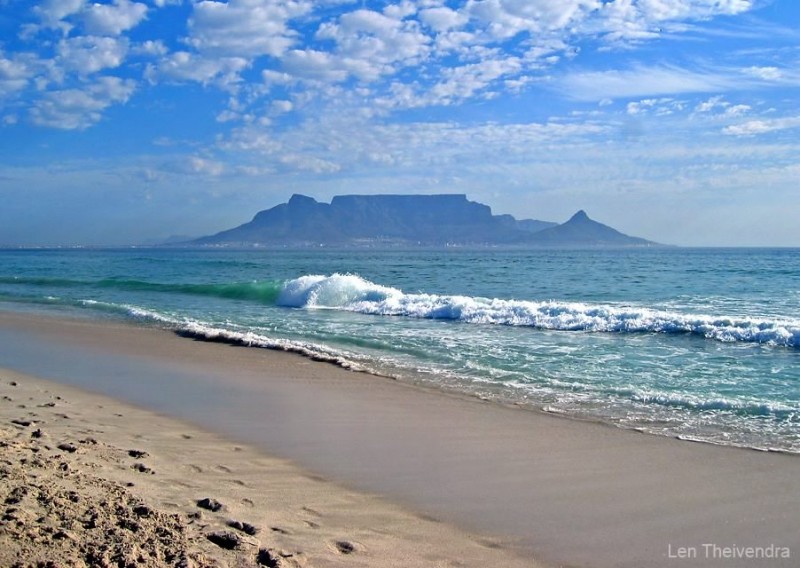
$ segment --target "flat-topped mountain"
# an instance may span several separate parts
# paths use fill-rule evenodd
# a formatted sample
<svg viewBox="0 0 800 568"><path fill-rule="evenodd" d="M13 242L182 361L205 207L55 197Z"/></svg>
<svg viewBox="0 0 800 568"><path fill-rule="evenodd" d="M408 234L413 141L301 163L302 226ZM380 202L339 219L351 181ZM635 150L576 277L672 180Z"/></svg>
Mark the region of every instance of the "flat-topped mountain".
<svg viewBox="0 0 800 568"><path fill-rule="evenodd" d="M564 224L528 219L519 221L510 215L493 215L490 207L467 199L464 194L418 195L346 195L334 197L330 204L318 202L310 197L294 194L288 202L260 212L249 222L238 227L192 241L186 244L205 246L306 246L332 245L336 246L421 245L433 246L452 245L562 246L640 246L654 243L622 234L604 225L591 221L582 211Z"/></svg>

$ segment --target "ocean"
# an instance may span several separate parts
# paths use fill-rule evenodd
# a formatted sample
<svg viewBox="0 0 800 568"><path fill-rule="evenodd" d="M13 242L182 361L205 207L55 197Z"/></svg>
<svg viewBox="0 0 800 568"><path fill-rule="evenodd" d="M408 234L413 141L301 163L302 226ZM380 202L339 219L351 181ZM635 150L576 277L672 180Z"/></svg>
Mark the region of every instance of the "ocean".
<svg viewBox="0 0 800 568"><path fill-rule="evenodd" d="M188 337L287 351L357 370L492 400L687 440L800 453L800 249L699 249L665 248L574 250L258 250L131 249L0 250L0 309L53 313L75 317L128 320L138 325L162 327Z"/></svg>

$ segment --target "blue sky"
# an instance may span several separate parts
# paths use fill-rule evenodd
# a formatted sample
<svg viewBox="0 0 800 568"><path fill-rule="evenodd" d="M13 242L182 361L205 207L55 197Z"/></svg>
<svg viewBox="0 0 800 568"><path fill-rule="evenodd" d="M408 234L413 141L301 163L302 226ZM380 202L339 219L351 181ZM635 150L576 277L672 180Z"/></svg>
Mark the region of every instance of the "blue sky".
<svg viewBox="0 0 800 568"><path fill-rule="evenodd" d="M789 0L433 0L383 2L364 0L112 0L0 0L0 245L127 244L179 234L200 236L237 225L298 192L326 201L342 193L459 193L521 218L565 221L578 209L629 234L680 245L800 246L800 2Z"/></svg>

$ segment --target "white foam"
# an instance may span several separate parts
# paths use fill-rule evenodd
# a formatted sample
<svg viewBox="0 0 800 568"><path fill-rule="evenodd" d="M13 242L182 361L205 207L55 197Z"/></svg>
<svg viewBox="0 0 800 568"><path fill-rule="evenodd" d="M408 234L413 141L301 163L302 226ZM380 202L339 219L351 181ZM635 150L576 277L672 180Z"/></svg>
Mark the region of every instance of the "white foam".
<svg viewBox="0 0 800 568"><path fill-rule="evenodd" d="M272 338L249 331L240 331L218 328L211 325L186 318L174 318L152 311L129 305L122 307L129 316L136 319L154 322L165 325L181 335L213 342L219 342L251 347L257 347L296 353L318 361L328 362L344 368L356 371L365 371L369 370L360 365L343 353L323 346L311 343Z"/></svg>
<svg viewBox="0 0 800 568"><path fill-rule="evenodd" d="M780 319L740 318L699 314L688 314L651 309L646 307L574 302L508 300L493 298L423 294L405 294L400 290L376 284L355 275L334 274L330 276L314 275L304 276L287 282L277 301L278 305L299 308L327 308L376 315L452 320L473 323L532 327L547 330L630 333L687 333L725 342L752 342L800 348L800 320L786 318Z"/></svg>
<svg viewBox="0 0 800 568"><path fill-rule="evenodd" d="M356 275L346 274L334 274L330 276L316 275L307 275L287 282L279 295L276 303L281 306L288 307L301 307L312 308L316 307L339 308L344 308L360 301L373 302L381 302L390 297L403 295L401 291L393 288L381 286L370 282Z"/></svg>

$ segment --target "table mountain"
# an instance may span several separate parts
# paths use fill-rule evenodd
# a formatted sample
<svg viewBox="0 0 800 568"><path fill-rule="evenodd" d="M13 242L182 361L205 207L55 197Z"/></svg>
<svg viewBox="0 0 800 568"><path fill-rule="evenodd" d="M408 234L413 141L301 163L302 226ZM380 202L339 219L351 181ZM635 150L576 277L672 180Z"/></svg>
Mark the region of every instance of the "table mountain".
<svg viewBox="0 0 800 568"><path fill-rule="evenodd" d="M530 219L518 220L510 215L493 215L489 206L467 200L464 194L418 195L346 195L334 197L330 204L318 202L309 196L294 194L288 202L260 212L249 222L238 227L192 241L186 244L205 246L403 246L414 245L437 246L449 245L562 246L602 245L623 246L652 244L645 240L626 236L604 225L592 221L581 211L563 225Z"/></svg>

